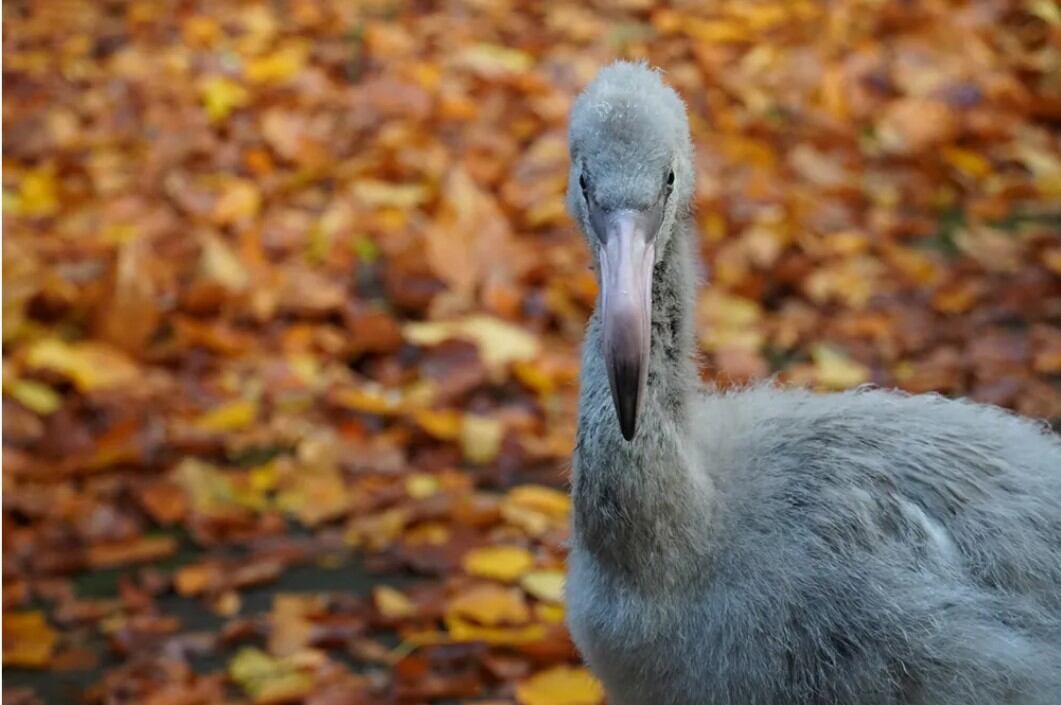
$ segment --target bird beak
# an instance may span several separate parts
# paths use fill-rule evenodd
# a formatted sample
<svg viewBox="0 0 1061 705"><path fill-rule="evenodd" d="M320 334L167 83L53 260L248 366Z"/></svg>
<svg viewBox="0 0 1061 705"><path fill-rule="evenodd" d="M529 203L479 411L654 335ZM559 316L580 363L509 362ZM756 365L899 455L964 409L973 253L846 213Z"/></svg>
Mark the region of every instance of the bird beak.
<svg viewBox="0 0 1061 705"><path fill-rule="evenodd" d="M645 211L623 210L592 213L592 221L600 242L599 253L604 356L614 405L623 437L629 442L635 435L640 408L645 394L650 345L651 313L651 295L654 261L654 242L662 214L654 208Z"/></svg>

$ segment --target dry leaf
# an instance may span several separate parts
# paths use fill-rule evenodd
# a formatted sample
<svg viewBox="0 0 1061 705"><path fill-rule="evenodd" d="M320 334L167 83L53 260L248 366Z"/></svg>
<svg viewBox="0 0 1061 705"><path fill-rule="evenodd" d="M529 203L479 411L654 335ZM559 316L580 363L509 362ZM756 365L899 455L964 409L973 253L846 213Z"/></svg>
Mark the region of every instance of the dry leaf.
<svg viewBox="0 0 1061 705"><path fill-rule="evenodd" d="M825 345L818 345L814 351L815 373L818 384L827 389L840 390L857 386L869 381L869 372L865 367L854 361L835 348Z"/></svg>
<svg viewBox="0 0 1061 705"><path fill-rule="evenodd" d="M417 607L407 596L395 589L385 585L374 587L373 596L376 607L380 614L389 619L404 619L415 615L418 611Z"/></svg>
<svg viewBox="0 0 1061 705"><path fill-rule="evenodd" d="M560 571L531 571L523 575L520 579L520 585L530 595L544 601L559 603L564 603L564 592L565 574Z"/></svg>
<svg viewBox="0 0 1061 705"><path fill-rule="evenodd" d="M519 327L488 316L477 315L462 319L442 322L410 323L403 327L403 334L410 343L425 346L436 345L450 338L459 338L475 343L485 364L492 369L499 369L513 362L530 360L536 357L541 349L541 343L537 338Z"/></svg>
<svg viewBox="0 0 1061 705"><path fill-rule="evenodd" d="M465 554L462 564L466 572L471 575L509 582L514 582L531 569L534 563L533 556L525 549L515 546L489 546L481 548L474 549Z"/></svg>
<svg viewBox="0 0 1061 705"><path fill-rule="evenodd" d="M447 613L463 619L470 620L481 626L489 627L522 625L530 619L530 611L519 589L503 587L495 584L484 584L474 586L461 592L448 602Z"/></svg>
<svg viewBox="0 0 1061 705"><path fill-rule="evenodd" d="M485 464L493 461L499 453L504 434L504 425L499 419L488 417L468 414L463 417L462 421L460 439L464 458L469 462L475 464Z"/></svg>
<svg viewBox="0 0 1061 705"><path fill-rule="evenodd" d="M587 669L564 666L557 666L536 674L517 685L516 692L517 701L522 705L596 705L603 702L604 696L603 688Z"/></svg>
<svg viewBox="0 0 1061 705"><path fill-rule="evenodd" d="M38 611L17 613L5 611L3 618L3 663L4 667L27 668L42 668L48 666L59 638L49 625L43 612Z"/></svg>
<svg viewBox="0 0 1061 705"><path fill-rule="evenodd" d="M87 392L124 386L134 383L141 377L137 366L121 352L104 344L87 342L68 343L52 337L35 342L26 352L26 363L32 368L49 370L70 379L80 391Z"/></svg>

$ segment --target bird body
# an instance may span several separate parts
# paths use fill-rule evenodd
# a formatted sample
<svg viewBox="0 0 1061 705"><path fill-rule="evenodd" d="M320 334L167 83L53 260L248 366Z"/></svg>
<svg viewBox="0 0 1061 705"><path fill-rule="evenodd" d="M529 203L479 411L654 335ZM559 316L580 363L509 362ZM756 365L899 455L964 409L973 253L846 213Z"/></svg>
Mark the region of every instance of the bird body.
<svg viewBox="0 0 1061 705"><path fill-rule="evenodd" d="M653 70L622 62L606 69L578 100L571 120L572 174L568 205L595 253L603 293L584 340L577 443L573 461L573 531L567 588L568 622L577 645L616 705L1053 705L1061 704L1061 441L1045 427L997 408L939 397L863 389L828 396L764 385L726 392L702 389L692 360L696 238L691 215L692 157L683 104ZM651 257L645 275L639 257Z"/></svg>

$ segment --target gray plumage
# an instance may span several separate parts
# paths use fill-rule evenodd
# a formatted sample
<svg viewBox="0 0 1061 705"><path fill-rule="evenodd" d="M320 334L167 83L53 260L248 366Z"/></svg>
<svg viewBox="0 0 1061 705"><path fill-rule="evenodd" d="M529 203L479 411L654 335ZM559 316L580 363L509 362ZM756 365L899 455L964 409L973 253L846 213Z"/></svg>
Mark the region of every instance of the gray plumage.
<svg viewBox="0 0 1061 705"><path fill-rule="evenodd" d="M578 433L573 476L574 519L567 591L569 625L580 652L605 685L611 705L1058 705L1061 701L1061 441L1045 427L992 406L868 389L828 395L763 386L723 393L701 389L694 365L693 308L697 243L690 212L694 183L692 147L682 101L645 65L618 63L604 69L575 103L570 126L571 169L568 205L598 259L605 251L593 214L662 208L651 277L651 344L635 436L627 442L616 419L619 394L609 383L600 307L589 322L583 349ZM636 385L631 374L614 384Z"/></svg>

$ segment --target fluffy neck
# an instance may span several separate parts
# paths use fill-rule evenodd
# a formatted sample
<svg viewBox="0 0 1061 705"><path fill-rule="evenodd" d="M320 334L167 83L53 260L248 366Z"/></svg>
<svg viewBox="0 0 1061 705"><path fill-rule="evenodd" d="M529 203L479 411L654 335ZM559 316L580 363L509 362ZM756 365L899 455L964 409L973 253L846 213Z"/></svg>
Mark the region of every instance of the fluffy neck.
<svg viewBox="0 0 1061 705"><path fill-rule="evenodd" d="M574 459L574 539L578 549L590 552L604 568L643 581L679 579L705 540L710 488L689 429L689 413L700 385L692 359L694 344L692 321L695 281L692 269L694 240L689 220L679 222L654 273L651 348L646 392L635 438L627 443L620 434L604 366L599 315L592 316L583 346L578 435Z"/></svg>

